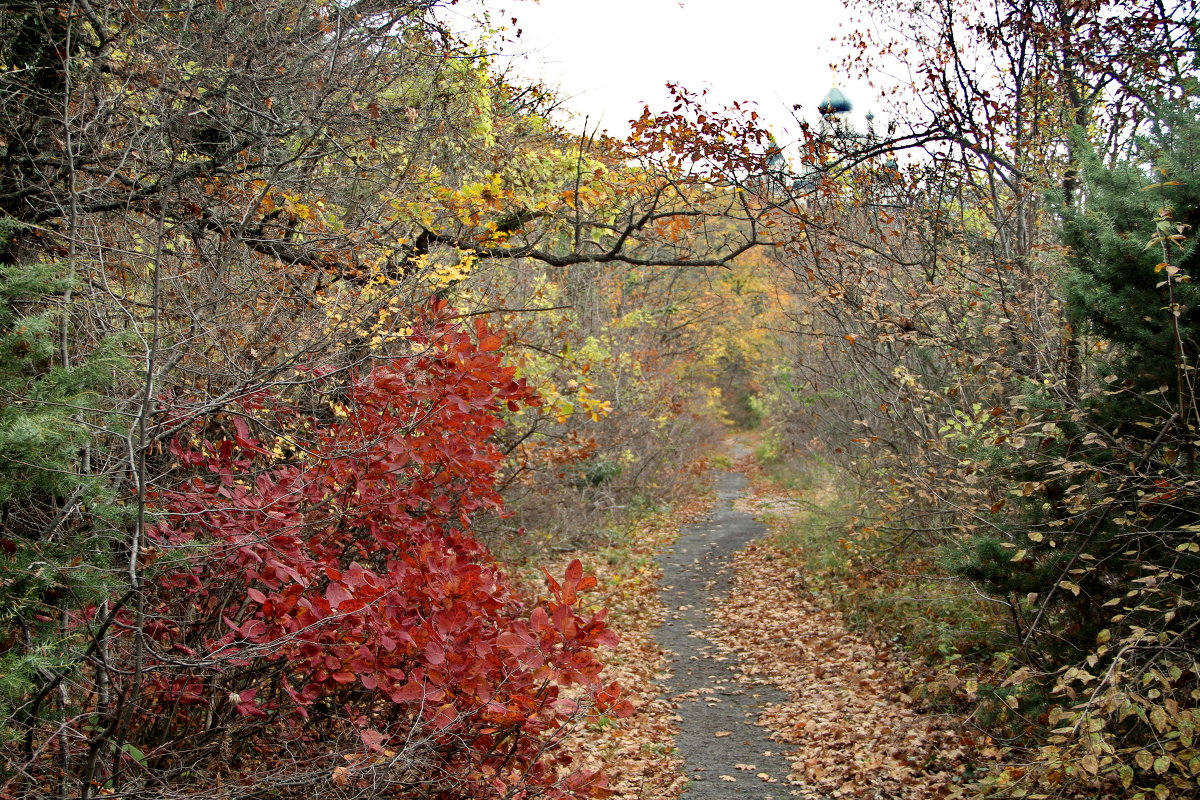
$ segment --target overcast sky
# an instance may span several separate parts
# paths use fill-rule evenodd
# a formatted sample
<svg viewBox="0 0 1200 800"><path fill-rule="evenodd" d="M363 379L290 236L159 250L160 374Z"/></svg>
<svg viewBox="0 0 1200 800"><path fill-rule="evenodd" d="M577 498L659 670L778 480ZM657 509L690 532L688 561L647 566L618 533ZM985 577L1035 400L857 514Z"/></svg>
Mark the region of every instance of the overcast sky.
<svg viewBox="0 0 1200 800"><path fill-rule="evenodd" d="M879 108L876 90L830 67L842 57L839 43L849 17L840 0L541 0L470 0L459 6L459 14L484 6L494 20L522 30L520 39L503 47L512 57L512 68L524 75L541 78L560 89L571 109L619 135L627 132L627 121L640 115L644 103L656 110L667 108L669 96L663 84L674 81L694 90L707 89L711 98L720 103L750 100L757 102L759 113L782 138L795 127L789 109L799 103L804 117L816 121L815 108L832 84L840 85L854 104L856 117Z"/></svg>

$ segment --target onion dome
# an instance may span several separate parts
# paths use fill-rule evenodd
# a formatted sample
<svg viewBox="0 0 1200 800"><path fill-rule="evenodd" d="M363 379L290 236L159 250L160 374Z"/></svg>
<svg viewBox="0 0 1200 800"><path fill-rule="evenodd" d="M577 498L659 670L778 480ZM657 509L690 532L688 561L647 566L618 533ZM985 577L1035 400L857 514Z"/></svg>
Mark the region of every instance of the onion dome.
<svg viewBox="0 0 1200 800"><path fill-rule="evenodd" d="M827 94L818 106L818 111L824 116L836 115L846 113L852 110L852 104L843 92L835 86Z"/></svg>

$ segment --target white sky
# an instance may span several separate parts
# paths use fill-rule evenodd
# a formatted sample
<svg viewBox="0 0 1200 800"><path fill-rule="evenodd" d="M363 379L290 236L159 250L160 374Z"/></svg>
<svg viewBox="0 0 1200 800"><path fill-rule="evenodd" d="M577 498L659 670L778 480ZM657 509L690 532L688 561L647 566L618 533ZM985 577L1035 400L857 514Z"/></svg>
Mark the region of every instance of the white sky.
<svg viewBox="0 0 1200 800"><path fill-rule="evenodd" d="M640 115L644 103L654 111L669 107L665 82L676 82L692 90L707 89L715 104L750 100L783 142L795 128L790 107L800 103L802 118L817 121L816 107L832 84L840 85L854 104L854 116L860 119L869 110L880 111L876 90L831 69L830 63L841 60L842 23L851 19L839 0L543 0L462 0L458 14L485 7L494 22L523 30L520 38L502 49L512 56L512 68L522 75L541 78L567 98L566 106L616 135L627 133L627 121Z"/></svg>

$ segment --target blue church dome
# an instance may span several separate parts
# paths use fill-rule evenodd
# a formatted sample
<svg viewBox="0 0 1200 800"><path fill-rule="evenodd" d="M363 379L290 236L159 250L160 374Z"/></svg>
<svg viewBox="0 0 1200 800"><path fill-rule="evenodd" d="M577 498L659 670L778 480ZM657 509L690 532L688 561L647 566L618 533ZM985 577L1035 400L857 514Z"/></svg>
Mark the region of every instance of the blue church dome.
<svg viewBox="0 0 1200 800"><path fill-rule="evenodd" d="M835 86L827 94L818 106L818 111L824 116L846 113L852 110L852 104L843 92Z"/></svg>

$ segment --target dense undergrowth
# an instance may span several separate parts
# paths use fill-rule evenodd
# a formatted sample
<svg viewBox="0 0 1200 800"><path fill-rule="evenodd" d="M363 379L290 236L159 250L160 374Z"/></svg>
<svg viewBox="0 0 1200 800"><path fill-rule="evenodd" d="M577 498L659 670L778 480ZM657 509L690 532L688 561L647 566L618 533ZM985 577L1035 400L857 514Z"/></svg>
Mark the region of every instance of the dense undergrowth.
<svg viewBox="0 0 1200 800"><path fill-rule="evenodd" d="M733 261L757 244L761 203L731 205L729 173L754 162L759 131L744 124L701 170L682 154L708 143L683 138L677 116L648 116L628 141L566 129L549 119L558 99L540 86L514 86L493 70L486 45L455 35L442 20L443 2L341 4L312 0L157 4L46 2L8 4L0 22L0 438L0 796L186 798L220 790L232 797L581 798L605 794L602 767L563 747L570 733L632 710L606 676L600 652L617 638L589 596L598 583L573 559L533 582L511 577L523 554L545 563L678 494L692 478L719 374L753 355L698 321L755 318L763 261Z"/></svg>
<svg viewBox="0 0 1200 800"><path fill-rule="evenodd" d="M913 109L907 134L888 139L850 132L836 114L826 122L825 192L780 216L786 244L776 252L780 268L794 277L783 353L758 398L780 455L809 454L830 470L841 497L796 533L798 548L826 578L826 592L850 617L921 656L914 686L932 707L961 710L992 735L999 764L967 789L985 797L1190 798L1200 771L1196 734L1200 716L1198 503L1195 434L1200 414L1194 379L1200 345L1195 307L1198 121L1196 8L1185 2L1146 16L1134 3L929 5L916 15L882 2L864 2L873 41L883 52L906 52L923 109ZM907 165L883 157L909 136L939 141Z"/></svg>

